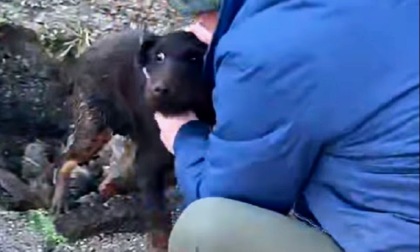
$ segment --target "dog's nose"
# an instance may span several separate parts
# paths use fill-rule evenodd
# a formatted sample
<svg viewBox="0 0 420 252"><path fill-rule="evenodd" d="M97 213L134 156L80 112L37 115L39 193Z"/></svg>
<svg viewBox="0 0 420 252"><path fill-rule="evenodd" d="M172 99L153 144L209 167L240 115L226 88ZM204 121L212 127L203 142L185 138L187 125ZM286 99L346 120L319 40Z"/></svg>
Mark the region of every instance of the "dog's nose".
<svg viewBox="0 0 420 252"><path fill-rule="evenodd" d="M169 89L163 85L161 84L154 86L153 91L155 95L167 95L169 93Z"/></svg>

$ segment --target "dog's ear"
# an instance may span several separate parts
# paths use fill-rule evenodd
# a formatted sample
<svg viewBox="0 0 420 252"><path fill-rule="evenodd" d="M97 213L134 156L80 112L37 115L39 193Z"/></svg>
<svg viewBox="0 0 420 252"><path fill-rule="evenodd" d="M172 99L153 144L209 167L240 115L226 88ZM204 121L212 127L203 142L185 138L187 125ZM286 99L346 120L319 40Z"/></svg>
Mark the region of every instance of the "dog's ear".
<svg viewBox="0 0 420 252"><path fill-rule="evenodd" d="M138 54L138 61L140 65L145 65L148 61L148 53L150 50L156 43L159 39L160 37L152 33L147 32L146 31L140 39L140 44L141 44L139 53Z"/></svg>

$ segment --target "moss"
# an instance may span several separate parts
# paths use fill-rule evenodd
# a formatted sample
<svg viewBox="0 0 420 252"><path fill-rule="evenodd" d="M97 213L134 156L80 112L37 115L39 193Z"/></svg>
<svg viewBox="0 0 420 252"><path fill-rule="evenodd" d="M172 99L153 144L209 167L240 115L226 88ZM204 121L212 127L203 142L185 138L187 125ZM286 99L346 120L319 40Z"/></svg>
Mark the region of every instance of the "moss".
<svg viewBox="0 0 420 252"><path fill-rule="evenodd" d="M46 211L40 210L36 210L34 211L29 211L27 215L28 221L30 226L45 239L46 246L50 248L65 244L69 241L66 238L57 233L52 218Z"/></svg>

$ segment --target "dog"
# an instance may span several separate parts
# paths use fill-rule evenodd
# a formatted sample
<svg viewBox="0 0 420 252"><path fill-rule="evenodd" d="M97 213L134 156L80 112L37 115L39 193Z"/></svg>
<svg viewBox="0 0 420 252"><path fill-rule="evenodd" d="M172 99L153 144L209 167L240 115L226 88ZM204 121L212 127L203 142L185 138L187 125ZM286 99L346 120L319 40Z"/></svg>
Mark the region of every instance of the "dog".
<svg viewBox="0 0 420 252"><path fill-rule="evenodd" d="M138 58L142 71L147 78L145 92L145 98L149 106L153 111L162 113L163 115L170 116L178 115L186 112L191 111L197 115L198 119L211 125L215 124L215 112L213 106L211 93L213 88L209 81L205 79L203 74L204 56L207 49L207 45L195 38L194 33L184 32L175 32L162 37L156 36L151 36L144 41ZM191 41L191 43L182 44L183 41Z"/></svg>
<svg viewBox="0 0 420 252"><path fill-rule="evenodd" d="M150 236L152 248L166 250L171 225L170 214L166 208L164 191L167 178L173 176L174 158L166 149L160 139L160 132L153 115L156 110L166 115L175 115L189 110L194 111L201 120L212 123L215 118L211 103L211 86L204 81L202 72L207 45L201 42L190 32L178 31L161 36L138 30L127 30L108 35L93 44L76 62L69 70L71 78L63 81L72 82L74 120L75 126L73 142L57 164L58 170L52 205L53 213L58 214L67 209L67 198L70 174L77 166L85 164L92 160L114 134L126 136L133 140L136 150L134 164L137 188L143 203L141 207L149 221L145 225Z"/></svg>

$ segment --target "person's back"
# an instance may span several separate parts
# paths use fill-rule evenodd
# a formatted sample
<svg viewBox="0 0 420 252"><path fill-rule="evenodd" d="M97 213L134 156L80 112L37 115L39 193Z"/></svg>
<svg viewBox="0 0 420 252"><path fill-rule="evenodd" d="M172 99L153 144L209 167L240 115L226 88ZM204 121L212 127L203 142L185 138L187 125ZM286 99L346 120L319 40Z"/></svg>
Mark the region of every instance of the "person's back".
<svg viewBox="0 0 420 252"><path fill-rule="evenodd" d="M414 251L419 248L419 82L418 1L321 1L288 1L270 5L269 1L247 1L233 21L233 26L217 47L216 61L235 45L235 51L253 50L242 54L265 60L273 63L272 68L276 67L275 62L291 59L276 57L276 47L280 56L285 47L275 45L283 43L295 43L286 46L296 49L289 54L303 54L307 62L296 62L296 68L302 67L301 72L313 78L313 82L302 79L301 87L294 88L302 90L300 105L299 113L304 127L313 127L307 131L315 132L322 147L303 197L297 204L295 211L311 221L319 224L348 251ZM275 200L262 203L267 207L276 210ZM315 219L305 216L307 209L314 215ZM282 107L272 107L272 114ZM266 86L275 92L279 87ZM279 23L278 32L272 29ZM248 35L254 39L245 40Z"/></svg>
<svg viewBox="0 0 420 252"><path fill-rule="evenodd" d="M343 13L337 23L343 25L343 31L339 31L322 46L323 54L320 58L324 62L320 80L328 83L323 91L327 93L325 103L317 116L323 121L319 125L322 130L329 130L330 135L325 139L321 157L317 161L316 168L304 193L307 205L322 227L330 233L348 251L418 251L419 247L419 78L418 1L385 1L381 3L374 1L366 1L359 5L356 0L355 6L346 7L346 3L340 3ZM347 20L346 11L349 16L357 15Z"/></svg>
<svg viewBox="0 0 420 252"><path fill-rule="evenodd" d="M192 129L199 126L190 124L180 131L175 144L178 174L188 202L207 197L223 197L241 201L286 215L297 198L294 209L298 217L324 230L346 251L419 251L419 243L419 2L415 0L400 1L348 0L279 1L259 0L236 0L223 2L219 22L209 54L209 73L216 76L214 95L218 122L208 139L199 144L192 144ZM201 148L196 156L192 146Z"/></svg>

